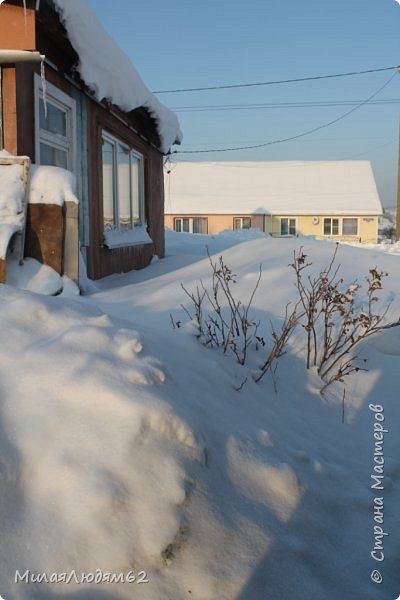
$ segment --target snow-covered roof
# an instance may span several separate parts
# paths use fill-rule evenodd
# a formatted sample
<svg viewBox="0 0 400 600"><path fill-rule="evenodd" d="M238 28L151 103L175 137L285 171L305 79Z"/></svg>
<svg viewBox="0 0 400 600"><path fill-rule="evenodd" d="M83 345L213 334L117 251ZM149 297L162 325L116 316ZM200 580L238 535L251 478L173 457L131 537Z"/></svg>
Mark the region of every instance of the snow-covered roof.
<svg viewBox="0 0 400 600"><path fill-rule="evenodd" d="M333 214L374 215L383 213L371 166L368 161L275 161L273 162L182 162L172 165L170 173L166 175L166 214L267 214L292 215Z"/></svg>
<svg viewBox="0 0 400 600"><path fill-rule="evenodd" d="M182 135L176 115L162 104L158 100L147 88L127 55L122 51L105 30L84 0L53 0L66 29L69 39L79 58L78 71L84 82L94 93L98 100L108 99L123 110L128 112L139 107L145 107L156 121L161 144L161 150L167 153L173 143L181 141Z"/></svg>

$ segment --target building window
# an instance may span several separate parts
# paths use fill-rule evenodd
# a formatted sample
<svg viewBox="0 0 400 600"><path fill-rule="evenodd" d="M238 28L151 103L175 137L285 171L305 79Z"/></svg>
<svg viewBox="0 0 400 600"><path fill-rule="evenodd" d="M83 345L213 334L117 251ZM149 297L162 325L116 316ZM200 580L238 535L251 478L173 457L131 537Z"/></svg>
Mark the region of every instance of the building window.
<svg viewBox="0 0 400 600"><path fill-rule="evenodd" d="M144 225L145 221L144 208L144 160L142 155L131 149L120 141L107 133L103 132L102 139L102 177L103 199L103 227L105 232L125 232L133 229L138 226Z"/></svg>
<svg viewBox="0 0 400 600"><path fill-rule="evenodd" d="M331 236L335 236L339 235L339 219L335 218L325 218L324 221L324 235L328 236L333 235Z"/></svg>
<svg viewBox="0 0 400 600"><path fill-rule="evenodd" d="M343 218L342 221L342 235L357 236L358 234L358 219L356 218Z"/></svg>
<svg viewBox="0 0 400 600"><path fill-rule="evenodd" d="M280 225L280 231L281 235L296 235L296 219L292 218L281 218Z"/></svg>
<svg viewBox="0 0 400 600"><path fill-rule="evenodd" d="M194 217L192 218L186 217L184 218L174 218L174 230L177 232L184 232L200 234L208 234L208 219L204 217Z"/></svg>
<svg viewBox="0 0 400 600"><path fill-rule="evenodd" d="M250 229L251 227L251 218L249 217L235 217L233 220L233 229L235 230L246 229Z"/></svg>
<svg viewBox="0 0 400 600"><path fill-rule="evenodd" d="M35 158L37 164L57 166L75 172L76 106L75 100L50 83L46 82L45 94L43 91L43 86L41 78L35 74L34 84L35 90Z"/></svg>
<svg viewBox="0 0 400 600"><path fill-rule="evenodd" d="M340 235L345 236L358 236L358 218L324 218L324 235L329 236L336 236Z"/></svg>

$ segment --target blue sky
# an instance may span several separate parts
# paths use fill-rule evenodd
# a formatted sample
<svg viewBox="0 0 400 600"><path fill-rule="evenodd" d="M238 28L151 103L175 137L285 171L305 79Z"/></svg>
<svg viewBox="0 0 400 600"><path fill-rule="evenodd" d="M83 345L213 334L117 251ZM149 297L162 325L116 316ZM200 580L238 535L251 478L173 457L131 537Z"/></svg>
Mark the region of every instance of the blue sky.
<svg viewBox="0 0 400 600"><path fill-rule="evenodd" d="M131 59L146 84L152 91L168 89L260 82L380 68L400 64L400 5L394 0L245 0L87 0L102 24ZM180 150L214 149L257 144L297 135L336 119L351 109L352 105L285 107L281 103L364 101L390 80L393 71L308 82L215 91L160 94L159 99L177 112L185 138ZM299 139L258 149L200 154L176 154L176 160L310 160L361 159L371 160L383 204L391 207L396 204L400 87L400 73L373 100L399 99L399 103L365 105L337 123ZM227 105L246 105L250 104L281 104L276 107L226 109ZM216 104L224 109L203 110Z"/></svg>

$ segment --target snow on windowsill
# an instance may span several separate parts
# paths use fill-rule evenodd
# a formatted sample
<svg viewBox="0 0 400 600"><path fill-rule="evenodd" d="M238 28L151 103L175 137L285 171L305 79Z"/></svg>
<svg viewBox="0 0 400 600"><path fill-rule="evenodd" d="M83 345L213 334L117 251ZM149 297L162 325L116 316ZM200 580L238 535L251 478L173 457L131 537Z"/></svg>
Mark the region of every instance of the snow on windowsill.
<svg viewBox="0 0 400 600"><path fill-rule="evenodd" d="M112 230L104 231L104 245L111 249L122 248L122 247L138 245L148 244L153 242L148 233L145 224L126 231Z"/></svg>

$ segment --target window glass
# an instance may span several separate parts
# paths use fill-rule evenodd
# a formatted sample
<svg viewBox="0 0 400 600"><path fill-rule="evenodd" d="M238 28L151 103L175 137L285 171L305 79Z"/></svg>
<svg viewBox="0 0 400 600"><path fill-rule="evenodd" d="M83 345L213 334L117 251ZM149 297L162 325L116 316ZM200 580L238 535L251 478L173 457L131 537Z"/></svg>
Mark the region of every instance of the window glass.
<svg viewBox="0 0 400 600"><path fill-rule="evenodd" d="M107 141L103 140L102 151L102 168L103 190L103 208L104 230L115 228L114 209L114 148L112 144Z"/></svg>
<svg viewBox="0 0 400 600"><path fill-rule="evenodd" d="M43 83L40 77L35 73L34 78L35 112L34 126L35 130L35 161L40 164L56 166L72 171L76 170L75 158L76 128L76 103L73 98L49 82L46 83L46 111L43 98Z"/></svg>
<svg viewBox="0 0 400 600"><path fill-rule="evenodd" d="M193 218L185 217L174 218L174 230L177 232L185 232L199 234L206 234L208 231L208 219L203 217L195 217Z"/></svg>
<svg viewBox="0 0 400 600"><path fill-rule="evenodd" d="M40 164L44 165L48 165L60 167L67 169L68 167L68 156L67 151L50 146L44 143L40 143Z"/></svg>
<svg viewBox="0 0 400 600"><path fill-rule="evenodd" d="M339 219L325 218L324 221L324 235L339 235Z"/></svg>
<svg viewBox="0 0 400 600"><path fill-rule="evenodd" d="M251 228L251 218L245 217L247 218L243 218L242 223L242 227L243 229L247 229Z"/></svg>
<svg viewBox="0 0 400 600"><path fill-rule="evenodd" d="M208 225L207 218L193 218L193 233L201 234L205 234L207 233Z"/></svg>
<svg viewBox="0 0 400 600"><path fill-rule="evenodd" d="M140 170L141 162L139 158L134 155L131 155L131 167L132 203L133 221L135 225L141 223L140 210L141 184L140 174Z"/></svg>
<svg viewBox="0 0 400 600"><path fill-rule="evenodd" d="M251 228L251 218L247 217L238 217L233 219L233 226L234 230L243 229L247 229Z"/></svg>
<svg viewBox="0 0 400 600"><path fill-rule="evenodd" d="M281 231L281 235L296 235L296 219L292 218L281 218L280 225Z"/></svg>
<svg viewBox="0 0 400 600"><path fill-rule="evenodd" d="M131 201L130 178L130 166L129 149L118 144L117 151L118 177L118 194L119 220L120 230L123 231L131 228Z"/></svg>
<svg viewBox="0 0 400 600"><path fill-rule="evenodd" d="M104 230L126 231L144 223L144 198L142 186L144 165L142 156L130 149L125 144L105 133L102 140L102 166L103 208Z"/></svg>
<svg viewBox="0 0 400 600"><path fill-rule="evenodd" d="M325 218L324 221L324 235L331 235L331 219L327 218Z"/></svg>
<svg viewBox="0 0 400 600"><path fill-rule="evenodd" d="M357 235L357 227L358 223L357 222L357 218L343 218L342 225L342 234L345 235Z"/></svg>
<svg viewBox="0 0 400 600"><path fill-rule="evenodd" d="M57 134L66 137L67 133L67 118L66 111L61 109L53 104L48 100L46 101L47 115L45 113L43 98L39 98L39 114L40 128L54 134Z"/></svg>

